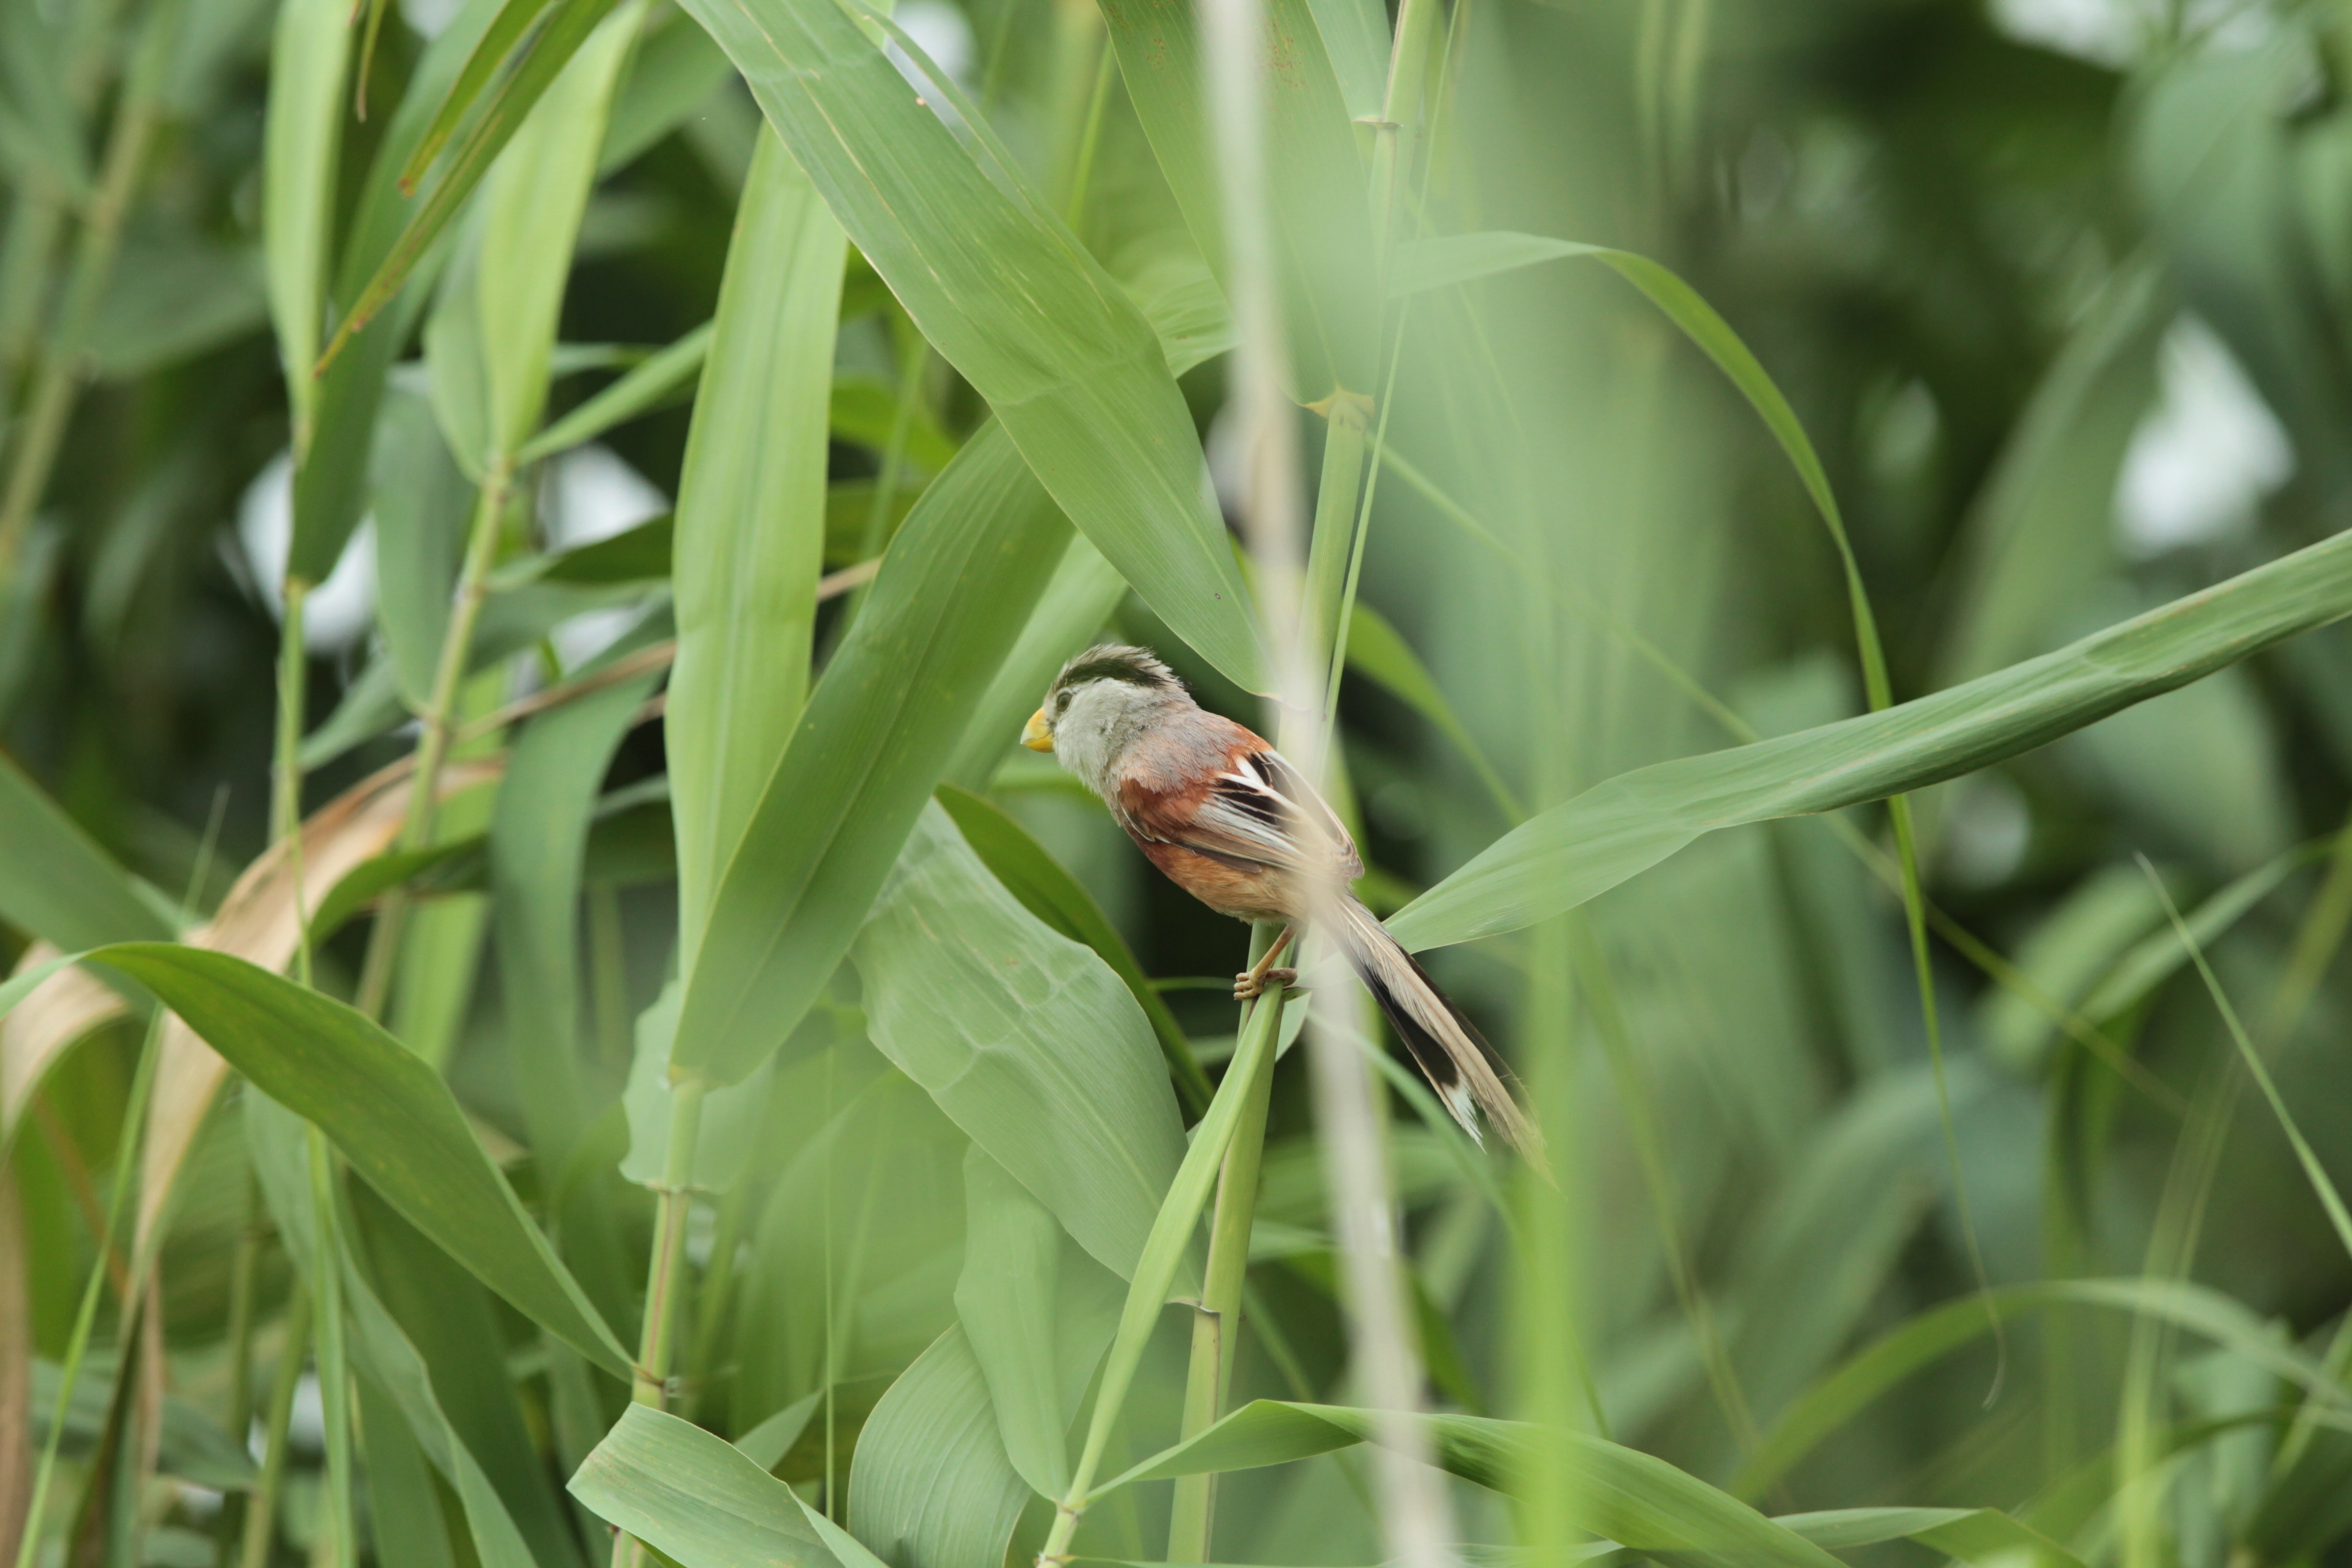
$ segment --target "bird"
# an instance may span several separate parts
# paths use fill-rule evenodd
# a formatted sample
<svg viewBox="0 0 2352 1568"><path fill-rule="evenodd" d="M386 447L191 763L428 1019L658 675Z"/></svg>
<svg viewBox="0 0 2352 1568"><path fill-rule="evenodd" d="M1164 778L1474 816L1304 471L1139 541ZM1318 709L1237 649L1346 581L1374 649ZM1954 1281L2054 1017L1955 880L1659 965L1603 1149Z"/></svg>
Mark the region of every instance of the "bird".
<svg viewBox="0 0 2352 1568"><path fill-rule="evenodd" d="M1326 802L1297 768L1251 729L1202 707L1169 667L1146 647L1107 644L1089 647L1065 663L1022 732L1023 746L1049 753L1099 796L1141 852L1172 881L1213 910L1244 921L1281 921L1284 929L1255 966L1236 975L1234 995L1243 1001L1296 980L1296 970L1273 967L1318 902L1331 913L1332 936L1456 1122L1481 1143L1486 1122L1537 1165L1543 1165L1539 1133L1514 1095L1507 1068L1478 1031L1367 907L1347 889L1365 870L1355 844Z"/></svg>

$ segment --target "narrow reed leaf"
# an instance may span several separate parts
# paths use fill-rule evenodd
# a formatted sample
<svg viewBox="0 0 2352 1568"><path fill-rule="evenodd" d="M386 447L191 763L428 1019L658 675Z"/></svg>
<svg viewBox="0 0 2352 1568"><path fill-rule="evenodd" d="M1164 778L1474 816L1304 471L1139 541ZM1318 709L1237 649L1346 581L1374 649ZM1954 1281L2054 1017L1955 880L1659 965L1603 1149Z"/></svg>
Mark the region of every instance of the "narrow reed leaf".
<svg viewBox="0 0 2352 1568"><path fill-rule="evenodd" d="M2206 958L2201 942L2189 926L2153 867L2143 856L2139 863L2163 908L2173 932L2189 955L2236 1047L2241 1061L2262 1092L2347 1256L2352 1256L2352 1215L2283 1099L2267 1067Z"/></svg>
<svg viewBox="0 0 2352 1568"><path fill-rule="evenodd" d="M500 0L493 17L483 31L400 167L397 179L404 191L411 195L467 116L480 107L480 100L532 27L550 9L554 0Z"/></svg>
<svg viewBox="0 0 2352 1568"><path fill-rule="evenodd" d="M163 913L163 900L140 886L10 758L0 754L0 919L69 952L116 941L173 936L173 922Z"/></svg>
<svg viewBox="0 0 2352 1568"><path fill-rule="evenodd" d="M384 404L376 439L375 468L371 488L377 574L377 621L388 666L404 701L414 710L428 702L463 552L474 490L453 458L424 396L394 391Z"/></svg>
<svg viewBox="0 0 2352 1568"><path fill-rule="evenodd" d="M535 718L511 747L488 837L497 953L506 1020L505 1042L531 1145L544 1165L559 1169L583 1132L593 1110L590 1087L582 1081L578 915L586 842L600 788L612 757L659 675L649 670ZM614 652L626 656L626 640Z"/></svg>
<svg viewBox="0 0 2352 1568"><path fill-rule="evenodd" d="M458 214L530 111L611 10L615 0L554 0L551 17L520 66L499 84L474 127L449 157L433 188L412 208L401 207L406 219L362 284L352 292L345 314L322 353L320 373L329 370L346 346L396 297ZM593 165L594 145L592 141L585 154Z"/></svg>
<svg viewBox="0 0 2352 1568"><path fill-rule="evenodd" d="M699 372L709 351L715 323L705 323L637 364L614 382L550 425L522 446L516 456L519 464L534 462L596 439L617 426L684 396L688 383Z"/></svg>
<svg viewBox="0 0 2352 1568"><path fill-rule="evenodd" d="M368 505L378 416L389 369L428 300L426 286L399 290L396 304L373 328L357 331L349 350L321 374L312 369L316 387L310 441L299 456L294 484L295 527L286 572L307 582L325 582ZM418 59L398 109L386 126L346 229L340 238L331 306L347 326L350 305L398 238L411 207L397 185L396 170L474 45L496 15L499 0L467 0Z"/></svg>
<svg viewBox="0 0 2352 1568"><path fill-rule="evenodd" d="M845 238L816 192L772 132L761 134L740 205L684 460L673 546L673 580L680 637L665 726L679 859L680 973L692 974L720 879L802 714L807 686L824 537L827 414Z"/></svg>
<svg viewBox="0 0 2352 1568"><path fill-rule="evenodd" d="M1307 0L1275 0L1265 8L1268 57L1282 68L1268 72L1269 206L1280 229L1282 318L1289 326L1288 359L1297 401L1313 403L1341 390L1366 393L1374 386L1380 317L1366 180L1350 120L1358 112L1335 73L1318 23L1323 13ZM1228 253L1207 121L1202 47L1192 7L1115 0L1102 7L1130 100L1198 249L1222 280ZM1385 83L1388 54L1385 17L1375 5L1361 13L1345 45L1354 93L1365 93L1367 67Z"/></svg>
<svg viewBox="0 0 2352 1568"><path fill-rule="evenodd" d="M316 384L310 373L325 322L331 271L341 130L345 111L343 87L352 35L348 0L295 0L280 7L273 38L263 142L262 222L268 293L299 451L308 445Z"/></svg>
<svg viewBox="0 0 2352 1568"><path fill-rule="evenodd" d="M517 1309L616 1376L627 1377L630 1359L530 1220L476 1139L454 1097L433 1069L368 1019L350 1007L229 955L174 944L141 942L108 946L90 956L141 981L261 1090L321 1128L367 1182L396 1209Z"/></svg>
<svg viewBox="0 0 2352 1568"><path fill-rule="evenodd" d="M1895 1327L1821 1379L1780 1413L1734 1476L1729 1490L1751 1499L1765 1492L1819 1444L1904 1379L1990 1331L1984 1302L1972 1296L1946 1302ZM2328 1409L2327 1425L2352 1427L2352 1397L2316 1362L2281 1342L2261 1319L2231 1298L2201 1286L2175 1281L2129 1278L2053 1281L2001 1287L1995 1293L1998 1311L2009 1318L2073 1305L2132 1314L2193 1332L2305 1389Z"/></svg>
<svg viewBox="0 0 2352 1568"><path fill-rule="evenodd" d="M719 878L701 947L687 980L672 1071L706 1073L719 1085L737 1081L771 1056L798 1023L848 949L961 738L971 701L987 686L1043 591L1068 528L1009 439L982 432L927 489L887 556L847 638L819 682Z"/></svg>
<svg viewBox="0 0 2352 1568"><path fill-rule="evenodd" d="M574 242L595 176L595 152L643 13L642 0L623 4L582 44L499 155L482 185L480 203L425 330L425 345L435 407L457 460L473 475L504 474L540 422Z"/></svg>
<svg viewBox="0 0 2352 1568"><path fill-rule="evenodd" d="M1052 678L1067 658L1094 642L1127 591L1127 583L1082 533L1075 535L1034 614L989 688L973 708L971 719L945 775L948 782L969 791L983 791L1017 742L1022 723L1042 699Z"/></svg>
<svg viewBox="0 0 2352 1568"><path fill-rule="evenodd" d="M1460 1415L1417 1416L1434 1462L1454 1474L1495 1489L1515 1489L1545 1448L1540 1474L1570 1480L1562 1503L1581 1529L1636 1550L1726 1568L1768 1563L1796 1568L1824 1568L1837 1561L1805 1538L1654 1456L1579 1432L1546 1433L1530 1424ZM1100 1490L1133 1481L1276 1464L1376 1440L1381 1423L1373 1412L1348 1407L1256 1400L1187 1442L1148 1459Z"/></svg>
<svg viewBox="0 0 2352 1568"><path fill-rule="evenodd" d="M1068 232L989 151L969 152L835 0L693 0L688 6L733 58L768 118L847 232L933 345L975 386L1055 500L1171 627L1218 668L1248 688L1263 685L1255 626L1222 526L1204 493L1191 419L1143 315Z"/></svg>
<svg viewBox="0 0 2352 1568"><path fill-rule="evenodd" d="M2059 1543L2008 1514L1994 1509L1895 1508L1852 1509L1776 1516L1773 1522L1830 1551L1844 1551L1899 1540L1911 1540L1969 1563L2025 1563L2036 1568L2084 1568L2080 1559Z"/></svg>
<svg viewBox="0 0 2352 1568"><path fill-rule="evenodd" d="M1514 830L1396 916L1391 927L1409 948L1423 950L1517 929L1583 903L1717 828L1782 816L1819 813L1917 789L2024 752L2147 698L2179 688L2285 638L2352 613L2352 537L2336 536L2040 658L1903 705L1780 738L1649 766L1611 779Z"/></svg>
<svg viewBox="0 0 2352 1568"><path fill-rule="evenodd" d="M465 1443L442 1405L431 1370L355 1264L346 1246L338 1258L321 1260L316 1250L303 1123L294 1113L269 1098L253 1094L242 1101L245 1136L252 1169L299 1272L314 1279L320 1266L340 1268L345 1309L362 1379L381 1388L406 1422L409 1434L458 1499L475 1552L486 1568L541 1568L482 1464Z"/></svg>

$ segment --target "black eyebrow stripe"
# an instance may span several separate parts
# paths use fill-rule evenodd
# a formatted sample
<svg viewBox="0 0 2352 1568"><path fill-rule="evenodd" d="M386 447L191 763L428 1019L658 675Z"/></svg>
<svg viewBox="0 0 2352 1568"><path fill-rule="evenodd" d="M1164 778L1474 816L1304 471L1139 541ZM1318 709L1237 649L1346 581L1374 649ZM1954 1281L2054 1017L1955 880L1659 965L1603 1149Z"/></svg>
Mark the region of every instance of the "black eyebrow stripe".
<svg viewBox="0 0 2352 1568"><path fill-rule="evenodd" d="M1069 689L1094 679L1109 679L1148 689L1159 689L1166 684L1160 678L1126 660L1104 658L1086 662L1065 670L1056 685L1062 689Z"/></svg>

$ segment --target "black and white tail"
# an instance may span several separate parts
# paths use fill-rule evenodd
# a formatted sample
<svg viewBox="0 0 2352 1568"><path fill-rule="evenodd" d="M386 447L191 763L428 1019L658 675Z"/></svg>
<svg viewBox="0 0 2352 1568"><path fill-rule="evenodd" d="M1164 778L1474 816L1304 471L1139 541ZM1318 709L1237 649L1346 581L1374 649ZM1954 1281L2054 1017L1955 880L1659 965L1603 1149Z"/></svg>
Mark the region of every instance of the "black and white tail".
<svg viewBox="0 0 2352 1568"><path fill-rule="evenodd" d="M1536 1168L1549 1176L1540 1132L1519 1106L1507 1083L1507 1070L1481 1035L1366 907L1352 898L1346 900L1337 935L1349 962L1454 1118L1473 1138L1483 1142L1481 1121L1488 1122Z"/></svg>

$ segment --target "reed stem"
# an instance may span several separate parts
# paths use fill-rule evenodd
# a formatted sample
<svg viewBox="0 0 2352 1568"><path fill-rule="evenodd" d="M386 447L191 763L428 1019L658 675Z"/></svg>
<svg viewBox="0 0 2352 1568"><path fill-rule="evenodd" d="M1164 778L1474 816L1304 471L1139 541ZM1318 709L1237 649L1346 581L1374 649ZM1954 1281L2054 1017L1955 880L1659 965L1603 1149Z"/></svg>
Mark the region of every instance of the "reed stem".
<svg viewBox="0 0 2352 1568"><path fill-rule="evenodd" d="M284 1335L267 1413L265 1447L262 1462L247 1500L239 1568L267 1568L279 1488L284 1472L291 1410L310 1337L311 1305L309 1294L298 1282L284 1323Z"/></svg>
<svg viewBox="0 0 2352 1568"><path fill-rule="evenodd" d="M18 552L54 468L79 388L98 311L120 246L122 226L158 122L170 68L174 62L183 0L156 0L142 30L110 127L98 187L85 215L55 330L41 354L27 411L16 435L5 485L0 490L0 581L13 574Z"/></svg>
<svg viewBox="0 0 2352 1568"><path fill-rule="evenodd" d="M470 660L473 636L485 599L513 480L511 460L502 455L495 461L479 489L448 626L439 652L434 682L423 712L414 778L400 844L406 850L428 846L437 820L439 778L452 745L459 692ZM381 1018L405 923L408 900L397 887L384 895L366 952L355 1005L371 1017Z"/></svg>
<svg viewBox="0 0 2352 1568"><path fill-rule="evenodd" d="M631 1400L658 1410L667 1406L673 1320L683 1316L678 1310L683 1289L684 1240L691 1198L695 1152L708 1081L697 1073L672 1080L670 1117L657 1202L655 1237L649 1260L646 1299ZM643 1560L636 1539L623 1531L614 1536L612 1568L628 1568Z"/></svg>
<svg viewBox="0 0 2352 1568"><path fill-rule="evenodd" d="M1201 1301L1196 1310L1180 1436L1188 1440L1221 1418L1227 1402L1235 1359L1276 1052L1261 1052L1241 1090L1243 1098L1234 1133L1221 1167ZM1170 1563L1205 1563L1213 1526L1214 1475L1179 1478L1175 1484L1167 1554ZM1250 1030L1260 1010L1271 1010L1270 1028L1278 1041L1285 994L1279 986L1244 1006L1242 1029ZM1254 965L1281 931L1278 922L1259 922L1255 929L1249 955Z"/></svg>

